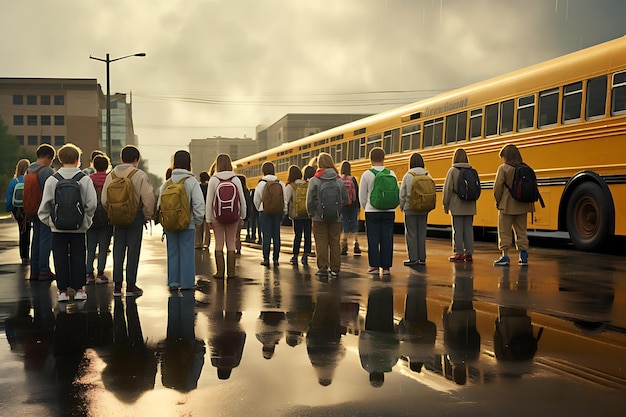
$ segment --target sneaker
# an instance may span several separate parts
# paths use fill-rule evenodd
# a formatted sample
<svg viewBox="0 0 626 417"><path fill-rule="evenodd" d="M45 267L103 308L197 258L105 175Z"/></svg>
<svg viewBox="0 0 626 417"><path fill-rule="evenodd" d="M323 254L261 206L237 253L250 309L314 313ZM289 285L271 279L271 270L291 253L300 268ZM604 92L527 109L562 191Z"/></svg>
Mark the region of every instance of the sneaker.
<svg viewBox="0 0 626 417"><path fill-rule="evenodd" d="M402 263L406 266L414 266L419 264L419 261L415 260L415 261L410 260L406 260Z"/></svg>
<svg viewBox="0 0 626 417"><path fill-rule="evenodd" d="M95 279L93 275L91 274L86 274L86 284L93 284L95 283Z"/></svg>
<svg viewBox="0 0 626 417"><path fill-rule="evenodd" d="M508 256L503 255L500 258L493 262L494 266L507 266L510 264L510 260Z"/></svg>
<svg viewBox="0 0 626 417"><path fill-rule="evenodd" d="M465 260L465 258L463 254L455 254L451 256L450 255L449 260L451 262L464 262Z"/></svg>
<svg viewBox="0 0 626 417"><path fill-rule="evenodd" d="M526 266L528 265L528 253L525 251L521 251L519 261L518 260L519 265Z"/></svg>
<svg viewBox="0 0 626 417"><path fill-rule="evenodd" d="M121 296L122 294L122 288L121 284L115 283L114 287L113 296Z"/></svg>
<svg viewBox="0 0 626 417"><path fill-rule="evenodd" d="M69 300L69 298L66 290L59 290L57 300L60 302L65 302Z"/></svg>
<svg viewBox="0 0 626 417"><path fill-rule="evenodd" d="M370 267L367 272L369 274L374 274L378 275L379 273L379 267Z"/></svg>
<svg viewBox="0 0 626 417"><path fill-rule="evenodd" d="M426 261L424 260L418 260L418 265L426 265Z"/></svg>
<svg viewBox="0 0 626 417"><path fill-rule="evenodd" d="M307 266L308 264L308 258L305 254L302 258L301 262L303 266L304 265Z"/></svg>
<svg viewBox="0 0 626 417"><path fill-rule="evenodd" d="M361 251L358 243L355 243L354 248L354 255L361 255Z"/></svg>
<svg viewBox="0 0 626 417"><path fill-rule="evenodd" d="M46 272L48 273L39 274L38 276L38 280L43 281L51 281L56 279L56 275L55 274L51 272Z"/></svg>
<svg viewBox="0 0 626 417"><path fill-rule="evenodd" d="M109 282L108 277L104 276L106 275L98 274L95 278L95 284L106 284Z"/></svg>
<svg viewBox="0 0 626 417"><path fill-rule="evenodd" d="M385 275L390 275L390 269L383 269L382 274Z"/></svg>
<svg viewBox="0 0 626 417"><path fill-rule="evenodd" d="M331 277L336 278L339 276L339 273L335 271L332 271L331 269L330 273Z"/></svg>
<svg viewBox="0 0 626 417"><path fill-rule="evenodd" d="M39 273L31 273L29 277L29 280L33 281L37 281L39 278Z"/></svg>
<svg viewBox="0 0 626 417"><path fill-rule="evenodd" d="M294 265L297 265L298 261L297 255L295 255L291 258L290 259L290 263Z"/></svg>
<svg viewBox="0 0 626 417"><path fill-rule="evenodd" d="M82 288L75 291L74 300L86 300L87 298L87 294Z"/></svg>
<svg viewBox="0 0 626 417"><path fill-rule="evenodd" d="M340 255L341 254L343 256L347 256L347 250L348 252L347 246L342 246L341 251Z"/></svg>
<svg viewBox="0 0 626 417"><path fill-rule="evenodd" d="M328 270L326 269L319 269L316 273L317 276L327 276L328 274Z"/></svg>
<svg viewBox="0 0 626 417"><path fill-rule="evenodd" d="M279 261L278 260L274 260L273 262L273 266L276 267L280 266L279 265Z"/></svg>
<svg viewBox="0 0 626 417"><path fill-rule="evenodd" d="M129 297L134 297L132 296L138 297L142 295L143 294L143 290L135 285L131 286L126 288L126 296Z"/></svg>
<svg viewBox="0 0 626 417"><path fill-rule="evenodd" d="M264 261L260 262L260 265L267 267L271 266L270 265L269 260L262 260Z"/></svg>
<svg viewBox="0 0 626 417"><path fill-rule="evenodd" d="M464 259L465 262L471 262L469 263L473 262L473 259L472 254L465 254Z"/></svg>

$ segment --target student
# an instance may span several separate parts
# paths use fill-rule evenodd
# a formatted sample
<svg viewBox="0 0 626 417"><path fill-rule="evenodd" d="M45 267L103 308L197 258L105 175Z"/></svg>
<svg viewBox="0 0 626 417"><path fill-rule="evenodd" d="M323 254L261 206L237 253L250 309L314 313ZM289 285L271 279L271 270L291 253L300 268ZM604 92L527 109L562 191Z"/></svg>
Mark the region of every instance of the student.
<svg viewBox="0 0 626 417"><path fill-rule="evenodd" d="M26 220L23 207L21 204L17 207L13 205L13 200L15 188L18 183L24 184L24 176L30 164L29 159L21 159L16 165L14 176L9 183L7 190L5 202L5 207L7 212L11 212L18 225L19 235L19 240L20 256L22 265L28 265L30 262L29 252L30 240L31 222Z"/></svg>
<svg viewBox="0 0 626 417"><path fill-rule="evenodd" d="M255 189L250 189L250 205L248 208L248 214L247 231L246 242L253 243L261 243L261 234L259 230L259 223L258 225L259 214L257 209L253 202L254 201ZM259 239L257 242L257 236L258 235Z"/></svg>
<svg viewBox="0 0 626 417"><path fill-rule="evenodd" d="M443 193L443 206L445 214L450 213L452 217L452 237L454 254L448 258L452 262L473 262L474 243L473 226L473 218L476 213L476 201L462 200L455 191L460 173L463 168L468 169L472 168L468 160L467 154L463 148L457 148L454 153L452 166L448 171L444 182Z"/></svg>
<svg viewBox="0 0 626 417"><path fill-rule="evenodd" d="M103 151L99 150L93 150L90 156L90 162L89 166L82 171L84 174L89 176L97 172L97 170L94 165L94 161L96 156L102 155L106 155Z"/></svg>
<svg viewBox="0 0 626 417"><path fill-rule="evenodd" d="M432 178L424 168L424 162L422 156L418 153L413 153L410 158L409 163L409 170L403 178L400 190L400 208L404 211L405 217L405 237L407 249L408 260L403 262L405 266L424 265L426 261L426 246L427 220L428 212L418 212L411 209L411 195L413 183L417 176L427 176L432 182Z"/></svg>
<svg viewBox="0 0 626 417"><path fill-rule="evenodd" d="M280 226L285 213L284 204L284 183L277 178L275 174L275 165L270 161L265 161L262 166L262 170L263 176L256 188L254 198L254 204L259 212L259 218L262 234L262 242L263 260L260 265L269 266L270 247L273 243L273 263L276 268L279 264L279 258L281 241L280 238ZM275 206L271 207L272 213L265 212L265 207L269 202L268 197L274 201ZM271 183L278 182L282 188L282 194L279 196L278 188ZM276 192L269 192L264 197L264 191L267 186L275 187L271 190ZM278 204L279 197L283 207L283 211L278 213Z"/></svg>
<svg viewBox="0 0 626 417"><path fill-rule="evenodd" d="M308 218L304 219L303 226L304 224L304 247L305 249L303 254L302 263L304 265L308 265L308 258L316 255L312 251L312 220L309 216ZM310 182L311 178L313 178L316 172L316 168L312 166L305 166L303 170L303 180L306 182ZM310 248L307 252L306 248Z"/></svg>
<svg viewBox="0 0 626 417"><path fill-rule="evenodd" d="M237 175L241 183L243 192L243 197L246 203L246 215L242 222L239 223L239 226L235 236L236 238L236 248L235 253L239 256L241 253L241 231L245 224L247 229L247 223L249 219L250 215L250 208L253 204L251 195L249 190L247 187L247 180L245 175Z"/></svg>
<svg viewBox="0 0 626 417"><path fill-rule="evenodd" d="M292 222L294 233L294 238L292 250L292 257L290 260L291 264L297 265L300 251L301 242L304 235L304 254L302 258L303 265L308 265L308 254L311 250L311 221L308 215L297 214L296 207L296 196L298 187L307 183L302 178L302 172L299 167L292 165L288 169L288 177L287 184L285 188L285 203L288 215Z"/></svg>
<svg viewBox="0 0 626 417"><path fill-rule="evenodd" d="M360 204L364 207L366 219L366 227L368 246L368 256L369 268L368 273L378 275L381 267L383 275L389 275L393 260L393 235L395 215L395 208L382 210L376 208L372 205L370 200L376 176L373 171L381 172L385 170L384 163L385 153L383 149L379 147L375 147L370 152L370 158L372 169L365 171L361 177L359 195ZM393 171L388 170L390 175L396 177Z"/></svg>
<svg viewBox="0 0 626 417"><path fill-rule="evenodd" d="M109 282L108 278L104 274L109 246L113 232L113 227L106 220L106 224L95 224L95 215L93 223L87 232L87 245L86 284L105 284ZM101 153L95 156L93 162L93 166L96 172L89 175L97 194L101 196L103 186L107 177L107 171L110 165L109 157ZM97 246L98 250L97 269L97 273L94 277L94 269L93 265Z"/></svg>
<svg viewBox="0 0 626 417"><path fill-rule="evenodd" d="M121 226L115 225L113 237L114 241L113 248L113 275L114 287L113 296L122 296L122 288L124 263L126 259L126 296L139 296L143 295L143 290L136 285L138 267L142 241L144 224L151 220L154 214L155 198L152 187L145 172L137 168L140 160L140 153L138 148L132 145L127 145L122 149L120 154L121 164L116 166L107 177L104 185L101 199L103 206L107 209L107 189L112 180L113 173L117 177L123 178L132 175L131 180L134 195L138 202L139 207L133 221L129 225Z"/></svg>
<svg viewBox="0 0 626 417"><path fill-rule="evenodd" d="M210 230L206 221L201 222L203 223L196 227L195 242L195 249L208 249L210 242ZM203 194L204 200L202 201L206 201L207 192L208 188L208 182L210 178L207 171L202 171L199 176L200 183L199 185Z"/></svg>
<svg viewBox="0 0 626 417"><path fill-rule="evenodd" d="M50 255L52 248L52 234L49 226L41 222L38 216L35 215L32 219L33 236L32 237L30 263L30 280L38 280L42 281L55 279L55 275L50 269ZM41 144L36 151L37 160L29 166L25 178L24 201L24 208L27 212L27 208L30 183L27 179L28 174L36 173L38 181L39 189L32 192L41 196L47 179L55 173L51 167L56 155L55 149L50 144ZM39 208L35 207L35 212Z"/></svg>
<svg viewBox="0 0 626 417"><path fill-rule="evenodd" d="M337 277L340 271L341 263L341 249L340 245L341 227L341 214L348 197L346 188L335 167L334 162L330 154L323 152L319 154L317 163L319 167L315 175L310 181L306 198L307 210L312 219L316 250L316 255L318 270L317 274L323 277L329 274L333 277Z"/></svg>
<svg viewBox="0 0 626 417"><path fill-rule="evenodd" d="M73 144L67 144L59 149L58 156L63 166L52 176L46 181L38 214L39 219L52 230L52 248L55 267L57 274L58 302L64 302L70 300L67 291L68 286L74 289L74 300L87 300L87 295L84 290L86 272L85 252L85 233L92 223L92 219L97 203L97 196L92 181L80 171L79 167L81 150ZM81 226L76 230L59 230L53 219L55 210L56 197L55 192L60 181L59 176L65 179L75 178L76 173L82 176L78 180L84 213Z"/></svg>
<svg viewBox="0 0 626 417"><path fill-rule="evenodd" d="M351 164L347 161L343 161L341 168L341 177L348 191L348 187L353 187L355 197L351 204L344 206L342 213L342 228L343 232L341 244L341 255L347 255L348 249L348 241L354 244L354 255L356 256L361 255L361 252L358 241L358 217L360 210L360 206L358 196L358 183L355 177L351 175Z"/></svg>
<svg viewBox="0 0 626 417"><path fill-rule="evenodd" d="M502 163L497 169L494 185L494 195L498 212L498 246L503 255L493 263L497 266L507 266L510 262L508 251L513 240L512 231L514 232L515 244L519 252L519 264L524 266L528 264L528 252L529 243L527 235L527 213L534 211L534 203L517 201L511 196L509 185L513 183L515 172L515 166L522 163L522 157L517 147L512 144L506 144L499 153Z"/></svg>
<svg viewBox="0 0 626 417"><path fill-rule="evenodd" d="M184 181L184 186L191 213L190 219L186 229L179 232L165 231L167 250L167 282L170 290L182 290L193 289L195 282L194 241L197 226L204 222L205 210L205 200L200 185L191 171L191 157L188 151L180 150L174 154L172 174L170 180L164 182L160 188L157 207L161 207L161 198L171 179L173 185Z"/></svg>
<svg viewBox="0 0 626 417"><path fill-rule="evenodd" d="M215 243L215 254L217 271L214 277L218 279L224 279L225 273L229 279L236 277L235 268L236 233L241 230L241 226L246 215L246 201L241 182L237 175L233 172L231 159L229 155L225 154L219 154L216 159L215 164L215 172L209 180L206 207L206 218L209 225L214 231ZM228 181L234 185L238 195L239 207L228 211L236 214L238 209L239 217L230 223L220 219L220 214L216 212L220 205L219 200L222 192L217 188L226 181ZM223 249L226 242L227 255L225 268ZM224 204L222 209L230 208L231 206ZM230 192L225 194L231 195Z"/></svg>

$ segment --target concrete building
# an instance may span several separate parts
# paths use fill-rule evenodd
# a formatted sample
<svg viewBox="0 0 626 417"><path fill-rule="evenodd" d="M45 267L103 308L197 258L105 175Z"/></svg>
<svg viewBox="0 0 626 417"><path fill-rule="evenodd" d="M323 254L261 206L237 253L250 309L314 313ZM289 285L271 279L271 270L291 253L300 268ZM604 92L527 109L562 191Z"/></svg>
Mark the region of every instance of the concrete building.
<svg viewBox="0 0 626 417"><path fill-rule="evenodd" d="M232 138L214 137L216 138L196 139L192 139L189 145L189 151L192 156L192 167L194 174L199 175L203 170L208 172L212 164L215 160L218 154L225 153L229 155L233 161L246 156L251 155L257 152L257 142L251 138Z"/></svg>
<svg viewBox="0 0 626 417"><path fill-rule="evenodd" d="M137 137L134 132L134 127L132 113L132 95L127 103L127 95L123 93L116 93L111 95L111 138L112 150L109 155L113 165L120 164L120 152L123 147L127 145L138 145ZM102 132L99 145L100 149L106 149L106 95L101 95L101 108Z"/></svg>

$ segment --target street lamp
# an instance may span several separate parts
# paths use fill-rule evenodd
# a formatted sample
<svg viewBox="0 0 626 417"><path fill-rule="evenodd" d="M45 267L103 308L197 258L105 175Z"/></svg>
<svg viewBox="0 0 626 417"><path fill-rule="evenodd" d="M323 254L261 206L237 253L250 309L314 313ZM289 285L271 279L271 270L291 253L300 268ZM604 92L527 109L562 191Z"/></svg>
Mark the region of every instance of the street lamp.
<svg viewBox="0 0 626 417"><path fill-rule="evenodd" d="M113 59L110 59L108 52L106 55L106 59L95 57L90 55L89 58L106 63L106 70L107 92L106 125L106 150L110 158L112 158L112 152L111 129L111 112L110 89L110 74L109 67L110 63L116 61L131 57L145 57L147 53L139 53L128 55Z"/></svg>

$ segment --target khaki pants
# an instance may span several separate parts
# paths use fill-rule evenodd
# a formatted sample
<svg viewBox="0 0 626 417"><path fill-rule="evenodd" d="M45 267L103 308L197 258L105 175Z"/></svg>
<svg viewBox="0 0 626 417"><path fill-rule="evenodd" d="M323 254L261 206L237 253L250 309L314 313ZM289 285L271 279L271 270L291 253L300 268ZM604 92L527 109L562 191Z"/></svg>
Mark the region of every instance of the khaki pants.
<svg viewBox="0 0 626 417"><path fill-rule="evenodd" d="M498 213L498 246L500 250L505 250L512 247L513 239L513 232L515 235L515 242L516 246L519 251L527 251L529 244L527 234L527 213L516 215L511 215L503 214L501 210Z"/></svg>
<svg viewBox="0 0 626 417"><path fill-rule="evenodd" d="M341 249L340 245L341 227L341 222L335 222L313 221L313 231L316 249L316 257L318 269L324 270L329 269L335 272L339 272L341 265ZM330 256L330 265L329 263Z"/></svg>

